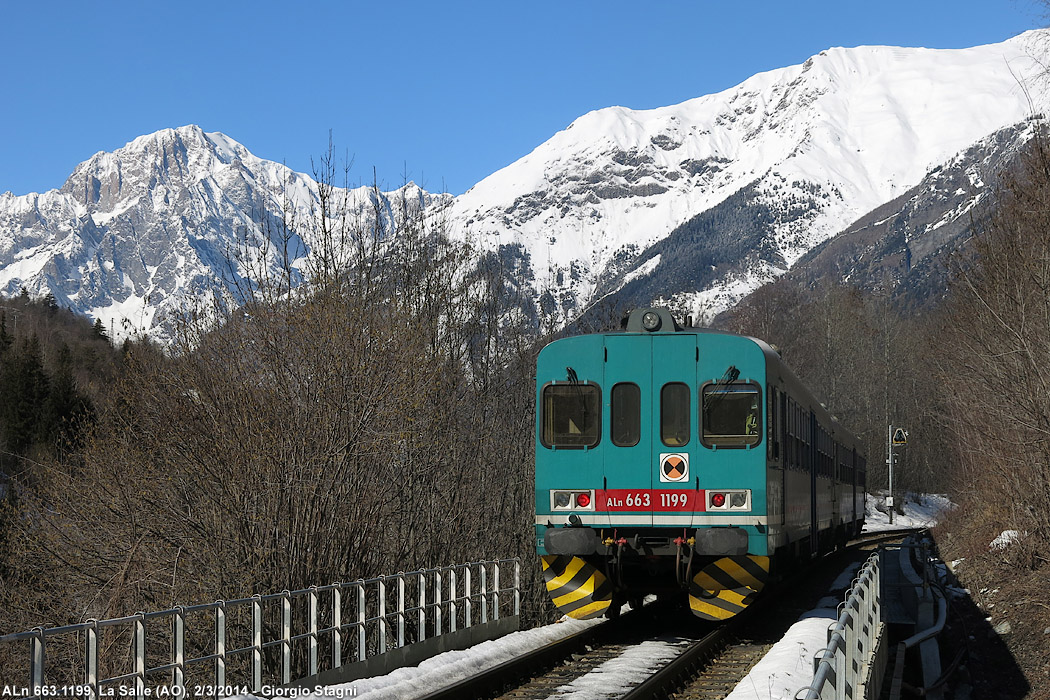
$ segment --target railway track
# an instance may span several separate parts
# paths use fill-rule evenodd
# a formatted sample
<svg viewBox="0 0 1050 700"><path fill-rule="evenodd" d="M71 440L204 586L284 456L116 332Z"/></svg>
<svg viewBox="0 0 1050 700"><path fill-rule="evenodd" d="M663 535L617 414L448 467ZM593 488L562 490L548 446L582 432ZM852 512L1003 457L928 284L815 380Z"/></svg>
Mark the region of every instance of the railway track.
<svg viewBox="0 0 1050 700"><path fill-rule="evenodd" d="M761 598L743 613L722 624L703 622L673 605L658 602L604 623L423 697L427 700L448 700L470 698L497 698L501 700L543 700L580 694L592 698L603 697L642 700L673 697L677 700L722 700L804 612L814 609L847 565L862 562L878 543L901 538L914 530L899 530L865 536L851 543L845 550L822 560L777 585L770 585Z"/></svg>

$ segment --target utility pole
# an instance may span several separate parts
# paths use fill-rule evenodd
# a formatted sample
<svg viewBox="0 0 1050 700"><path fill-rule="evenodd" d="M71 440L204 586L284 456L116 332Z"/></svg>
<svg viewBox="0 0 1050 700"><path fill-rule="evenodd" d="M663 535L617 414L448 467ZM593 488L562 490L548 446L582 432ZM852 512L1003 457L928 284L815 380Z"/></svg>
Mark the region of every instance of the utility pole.
<svg viewBox="0 0 1050 700"><path fill-rule="evenodd" d="M889 520L890 524L894 524L894 512L895 508L893 482L894 456L893 449L894 445L907 445L907 432L899 427L896 428L891 424L888 431L888 456L887 460L889 479L889 495L886 500L886 504L889 509Z"/></svg>

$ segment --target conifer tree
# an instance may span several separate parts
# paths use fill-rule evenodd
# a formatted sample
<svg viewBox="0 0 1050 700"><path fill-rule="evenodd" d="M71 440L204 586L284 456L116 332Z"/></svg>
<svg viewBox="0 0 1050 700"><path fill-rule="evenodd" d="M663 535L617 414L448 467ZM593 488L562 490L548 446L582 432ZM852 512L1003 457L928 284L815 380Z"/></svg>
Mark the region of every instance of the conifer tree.
<svg viewBox="0 0 1050 700"><path fill-rule="evenodd" d="M11 345L13 342L13 338L8 333L6 325L6 313L1 311L0 312L0 357L2 357L6 351Z"/></svg>
<svg viewBox="0 0 1050 700"><path fill-rule="evenodd" d="M21 455L35 442L39 434L43 406L48 396L49 378L44 367L39 338L34 334L28 338L24 338L15 350L9 350L8 359L0 370L0 415L3 430L0 434L8 452Z"/></svg>

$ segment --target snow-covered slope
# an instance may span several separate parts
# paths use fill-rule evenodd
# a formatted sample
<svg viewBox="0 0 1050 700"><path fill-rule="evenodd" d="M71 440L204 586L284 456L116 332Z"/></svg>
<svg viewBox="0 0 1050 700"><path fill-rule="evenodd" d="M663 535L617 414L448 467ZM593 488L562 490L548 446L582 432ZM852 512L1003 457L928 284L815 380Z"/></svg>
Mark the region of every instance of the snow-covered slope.
<svg viewBox="0 0 1050 700"><path fill-rule="evenodd" d="M710 317L795 264L803 255L871 211L909 191L941 165L999 130L1022 122L1043 104L1038 76L1046 64L1050 33L1036 30L998 44L958 50L883 47L833 48L797 65L756 75L734 88L672 106L643 111L614 107L586 114L520 160L486 178L458 198L430 195L414 186L382 196L378 209L388 211L393 194L439 209L453 232L512 259L521 279L534 285L537 305L551 321L566 323L604 299L646 304L663 298L694 315ZM0 293L14 294L25 285L33 295L51 291L61 304L100 319L119 334L144 330L162 338L170 333L179 310L211 294L235 296L264 269L275 270L286 248L298 266L311 246L310 226L297 226L290 238L282 236L282 216L306 223L317 206L318 188L310 177L257 157L228 137L188 126L140 137L113 153L100 153L79 166L60 190L22 196L0 195ZM353 191L353 216L374 210L369 189Z"/></svg>
<svg viewBox="0 0 1050 700"><path fill-rule="evenodd" d="M221 133L205 133L197 126L187 126L142 136L112 153L101 152L77 167L61 189L19 196L0 194L0 292L12 296L23 286L36 295L51 291L60 305L99 319L118 337L145 332L162 341L170 336L179 313L186 308L205 303L212 294L234 299L262 274L276 274L286 253L292 266L301 265L311 245L309 223L318 204L318 188L313 179L277 163L254 157L246 148ZM371 188L352 191L353 216L373 211ZM428 199L429 195L410 184L395 194ZM386 193L382 208L388 208L392 193Z"/></svg>
<svg viewBox="0 0 1050 700"><path fill-rule="evenodd" d="M801 64L760 74L729 90L646 112L617 107L590 112L515 163L486 178L453 203L453 221L483 241L523 244L530 253L539 288L563 302L568 316L639 276L659 279L669 297L678 294L715 313L760 283L788 269L800 256L869 211L912 188L931 169L988 134L1021 121L1030 115L1047 34L1031 31L1003 43L959 50L938 50L874 46L829 49ZM740 195L720 220L746 209L750 221L743 265L726 265L724 260L708 261L716 274L676 274L680 279L661 280L670 260L647 248L706 212L713 212L736 194ZM711 226L690 233L694 243L702 243Z"/></svg>

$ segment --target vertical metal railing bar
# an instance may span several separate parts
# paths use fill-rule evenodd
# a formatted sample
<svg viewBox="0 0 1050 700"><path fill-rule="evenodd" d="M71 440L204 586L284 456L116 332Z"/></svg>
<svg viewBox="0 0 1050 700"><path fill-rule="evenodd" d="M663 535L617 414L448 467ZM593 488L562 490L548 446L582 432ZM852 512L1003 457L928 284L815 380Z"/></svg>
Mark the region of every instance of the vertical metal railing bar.
<svg viewBox="0 0 1050 700"><path fill-rule="evenodd" d="M418 580L418 630L417 641L422 641L427 638L426 631L426 576L425 572L420 572Z"/></svg>
<svg viewBox="0 0 1050 700"><path fill-rule="evenodd" d="M443 628L442 605L443 601L442 588L442 570L437 568L434 572L435 579L435 600L434 609L435 613L434 617L435 623L435 636L441 636L443 633Z"/></svg>
<svg viewBox="0 0 1050 700"><path fill-rule="evenodd" d="M32 629L34 634L31 639L31 655L30 682L29 684L35 695L40 695L44 683L45 649L45 640L44 629L41 627L37 627Z"/></svg>
<svg viewBox="0 0 1050 700"><path fill-rule="evenodd" d="M135 696L137 700L143 700L145 696L145 677L146 661L145 632L145 614L140 612L135 614L134 629L134 651L135 659L134 664Z"/></svg>
<svg viewBox="0 0 1050 700"><path fill-rule="evenodd" d="M514 570L513 603L513 615L517 616L520 615L520 561L516 559L513 560Z"/></svg>
<svg viewBox="0 0 1050 700"><path fill-rule="evenodd" d="M500 616L499 603L500 577L500 570L499 561L493 561L493 589L492 593L493 597L493 602L492 606L493 610L493 620L498 620Z"/></svg>
<svg viewBox="0 0 1050 700"><path fill-rule="evenodd" d="M367 657L366 613L365 606L366 601L365 586L364 580L360 579L356 582L357 594L357 631L358 645L357 661L364 661Z"/></svg>
<svg viewBox="0 0 1050 700"><path fill-rule="evenodd" d="M338 583L333 587L332 598L332 635L331 639L332 667L334 669L342 666L341 640L342 638L342 619L341 614L342 600L341 589L343 584Z"/></svg>
<svg viewBox="0 0 1050 700"><path fill-rule="evenodd" d="M386 589L385 578L380 576L377 583L378 595L378 606L379 610L377 615L378 631L377 653L382 656L386 651L386 643L388 622L386 616Z"/></svg>
<svg viewBox="0 0 1050 700"><path fill-rule="evenodd" d="M178 696L184 695L185 687L185 607L176 605L175 612L172 618L172 648L172 661L173 665L172 672L172 688L178 691Z"/></svg>
<svg viewBox="0 0 1050 700"><path fill-rule="evenodd" d="M448 567L449 579L449 632L454 634L457 630L457 619L458 611L457 598L458 592L456 571L455 567Z"/></svg>
<svg viewBox="0 0 1050 700"><path fill-rule="evenodd" d="M98 622L94 619L89 619L87 628L85 632L85 681L90 699L94 700L99 697L98 662L99 658L98 641Z"/></svg>
<svg viewBox="0 0 1050 700"><path fill-rule="evenodd" d="M465 593L464 616L464 623L466 628L472 627L472 583L471 566L468 564L464 566L464 583Z"/></svg>
<svg viewBox="0 0 1050 700"><path fill-rule="evenodd" d="M487 571L485 563L481 563L480 568L480 585L481 607L481 623L485 624L489 622L488 615L487 582Z"/></svg>
<svg viewBox="0 0 1050 700"><path fill-rule="evenodd" d="M406 606L406 584L404 572L399 572L397 575L397 648L401 648L405 646L405 628Z"/></svg>
<svg viewBox="0 0 1050 700"><path fill-rule="evenodd" d="M317 675L318 669L318 586L310 586L309 599L308 621L309 627L309 676Z"/></svg>
<svg viewBox="0 0 1050 700"><path fill-rule="evenodd" d="M263 657L262 634L262 602L261 595L256 594L252 599L252 686L253 692L261 692L262 686L262 667Z"/></svg>
<svg viewBox="0 0 1050 700"><path fill-rule="evenodd" d="M214 681L217 688L225 687L226 681L226 610L224 601L217 601L215 609L215 644Z"/></svg>
<svg viewBox="0 0 1050 700"><path fill-rule="evenodd" d="M290 592L286 590L281 592L282 624L281 652L282 684L290 684L291 676L291 599Z"/></svg>

